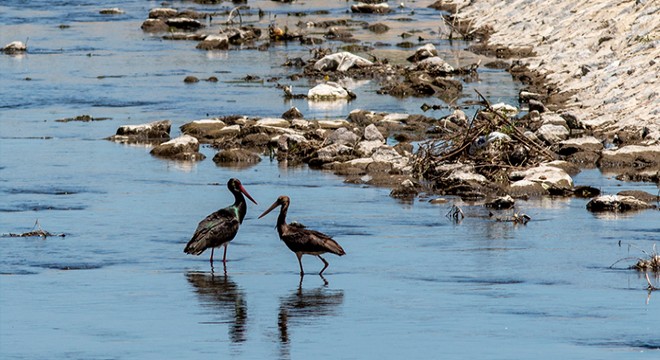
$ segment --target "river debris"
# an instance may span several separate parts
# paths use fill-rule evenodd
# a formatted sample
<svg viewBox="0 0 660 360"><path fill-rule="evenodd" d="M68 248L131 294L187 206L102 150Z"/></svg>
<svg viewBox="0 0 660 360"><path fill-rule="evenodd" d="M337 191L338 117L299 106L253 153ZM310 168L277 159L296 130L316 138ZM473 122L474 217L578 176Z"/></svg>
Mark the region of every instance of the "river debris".
<svg viewBox="0 0 660 360"><path fill-rule="evenodd" d="M510 216L500 217L495 216L492 212L490 214L489 212L489 217L494 217L494 219L498 222L511 222L515 224L520 224L525 225L532 219L529 215L522 213L517 213L517 212Z"/></svg>
<svg viewBox="0 0 660 360"><path fill-rule="evenodd" d="M464 219L465 217L464 213L461 208L456 205L452 205L452 206L448 212L445 216L457 223Z"/></svg>
<svg viewBox="0 0 660 360"><path fill-rule="evenodd" d="M59 122L85 122L100 121L109 120L112 118L108 117L93 117L90 115L83 114L85 115L79 115L75 117L71 118L67 118L57 119L54 121Z"/></svg>
<svg viewBox="0 0 660 360"><path fill-rule="evenodd" d="M67 236L63 233L57 234L51 233L42 229L39 223L38 218L33 226L32 230L27 232L18 234L13 233L6 234L2 236L9 237L42 237L44 240L48 237L63 237Z"/></svg>

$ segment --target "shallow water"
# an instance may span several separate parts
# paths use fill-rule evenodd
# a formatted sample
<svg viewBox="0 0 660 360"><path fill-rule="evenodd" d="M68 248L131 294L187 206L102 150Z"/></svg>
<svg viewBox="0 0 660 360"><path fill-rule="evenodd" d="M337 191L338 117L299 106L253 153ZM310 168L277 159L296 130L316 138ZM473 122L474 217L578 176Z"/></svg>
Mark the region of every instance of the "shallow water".
<svg viewBox="0 0 660 360"><path fill-rule="evenodd" d="M626 268L659 241L658 211L618 215L595 215L585 211L586 200L557 198L518 202L518 210L533 217L525 227L491 220L482 206L451 199L449 204L431 205L424 198L409 204L390 198L388 189L350 185L329 173L265 161L243 170L215 166L211 148L201 149L210 158L196 164L166 161L149 156L147 147L119 145L101 139L113 134L119 125L171 118L175 136L181 124L203 117L235 114L278 116L294 104L309 118L344 117L352 109L421 113L419 106L428 99L399 100L375 94L374 83L357 87L358 100L335 107L316 108L305 101L284 102L272 83L235 83L247 73L267 77L291 71L279 66L287 57L300 56L308 50L293 44L262 52L252 50L209 53L194 51L194 42L166 41L142 33L138 27L155 1L121 1L112 3L128 13L113 17L100 16L95 1L10 1L0 4L0 44L29 37L30 52L22 57L0 56L0 233L29 232L37 219L44 230L67 235L45 239L0 237L0 356L4 359L62 358L71 359L110 358L419 358L588 358L595 359L658 358L658 294L645 292L646 279ZM249 204L247 218L228 250L226 273L220 261L211 269L207 252L199 257L185 255L182 250L201 218L232 201L224 184L229 177L239 177L259 205ZM274 213L258 220L257 216L282 193L292 197L289 219L334 236L347 252L346 257L325 256L330 263L325 278L308 274L300 281L296 258L277 238ZM473 86L512 104L519 87L504 73L484 69ZM608 194L629 188L657 192L654 185L619 182L592 169L575 176L575 184L596 186ZM285 14L292 9L327 8L321 1L302 4L254 3L270 11ZM453 202L462 207L467 217L457 224L444 217ZM90 123L53 121L82 114L112 119ZM199 77L219 76L220 83L182 84L190 73ZM319 259L304 257L305 270L313 274L323 267ZM339 1L330 16L340 16L349 4ZM432 14L418 5L417 16L430 21ZM445 53L465 45L437 43ZM373 23L380 17L358 16Z"/></svg>

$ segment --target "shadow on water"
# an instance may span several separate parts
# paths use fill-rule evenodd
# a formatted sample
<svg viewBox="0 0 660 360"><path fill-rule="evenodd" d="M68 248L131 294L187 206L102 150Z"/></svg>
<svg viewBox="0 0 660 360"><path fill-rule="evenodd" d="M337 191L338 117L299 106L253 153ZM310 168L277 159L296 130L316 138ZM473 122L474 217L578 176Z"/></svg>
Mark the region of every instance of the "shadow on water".
<svg viewBox="0 0 660 360"><path fill-rule="evenodd" d="M224 320L218 321L211 321L203 322L203 324L231 324L229 328L229 337L232 343L242 343L246 341L248 312L245 294L241 288L234 282L230 278L227 274L226 269L221 275L214 272L209 273L194 271L187 272L186 277L188 281L193 287L198 296L202 306L219 311L216 313Z"/></svg>
<svg viewBox="0 0 660 360"><path fill-rule="evenodd" d="M328 281L321 275L319 275L323 282L322 286L312 289L303 289L303 285L304 275L303 275L297 288L289 295L281 298L278 316L278 323L280 346L280 359L290 359L290 347L291 341L290 326L309 324L311 319L327 316L337 316L337 308L344 302L344 294L342 290L328 290Z"/></svg>

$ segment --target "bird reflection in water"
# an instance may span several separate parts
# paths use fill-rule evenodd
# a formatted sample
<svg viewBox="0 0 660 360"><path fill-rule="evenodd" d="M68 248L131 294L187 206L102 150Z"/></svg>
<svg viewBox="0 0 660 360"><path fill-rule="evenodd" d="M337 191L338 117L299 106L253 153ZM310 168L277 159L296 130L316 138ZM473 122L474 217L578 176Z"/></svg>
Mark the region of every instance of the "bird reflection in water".
<svg viewBox="0 0 660 360"><path fill-rule="evenodd" d="M203 322L206 324L222 324L226 323L231 324L229 328L229 336L232 343L241 343L245 341L247 332L246 328L248 315L247 310L247 304L244 293L236 283L230 280L225 271L223 276L213 272L209 273L192 271L186 274L187 279L193 287L199 298L202 307L217 310L222 320Z"/></svg>
<svg viewBox="0 0 660 360"><path fill-rule="evenodd" d="M342 290L332 290L328 289L328 281L322 276L320 276L324 284L322 286L312 289L303 289L303 276L301 276L299 286L289 295L281 298L278 316L278 323L280 346L280 357L283 359L290 359L290 343L291 339L290 328L295 326L309 324L314 319L326 316L336 316L338 307L343 303L344 295Z"/></svg>

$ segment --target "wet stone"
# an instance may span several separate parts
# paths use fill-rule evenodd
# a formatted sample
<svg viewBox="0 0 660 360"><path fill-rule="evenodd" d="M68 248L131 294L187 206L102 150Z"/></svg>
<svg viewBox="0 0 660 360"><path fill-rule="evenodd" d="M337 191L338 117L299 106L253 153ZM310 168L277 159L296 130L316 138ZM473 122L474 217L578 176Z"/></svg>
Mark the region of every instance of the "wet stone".
<svg viewBox="0 0 660 360"><path fill-rule="evenodd" d="M626 146L613 150L603 150L601 153L601 157L598 163L600 167L607 167L630 166L634 163L636 167L643 167L653 165L660 165L660 144L650 146L632 145Z"/></svg>
<svg viewBox="0 0 660 360"><path fill-rule="evenodd" d="M176 9L170 8L154 8L149 11L148 17L151 19L163 19L175 17L177 16L178 12Z"/></svg>
<svg viewBox="0 0 660 360"><path fill-rule="evenodd" d="M139 142L149 142L163 140L169 140L171 136L169 136L171 125L171 120L163 120L161 121L156 121L151 123L138 125L129 125L119 126L115 135L107 139L109 140L119 142L128 142L132 143Z"/></svg>
<svg viewBox="0 0 660 360"><path fill-rule="evenodd" d="M610 195L604 195L593 199L587 203L586 208L592 212L602 212L606 211L611 212L621 212L639 210L652 208L653 206L632 196Z"/></svg>
<svg viewBox="0 0 660 360"><path fill-rule="evenodd" d="M416 197L419 193L417 186L410 180L408 179L403 181L400 185L395 188L390 192L390 196L394 198L405 199L412 199Z"/></svg>
<svg viewBox="0 0 660 360"><path fill-rule="evenodd" d="M369 25L368 28L371 31L377 34L381 34L386 32L389 31L390 28L386 25L382 23L377 23L375 24Z"/></svg>
<svg viewBox="0 0 660 360"><path fill-rule="evenodd" d="M1 51L6 54L10 55L23 53L27 51L27 45L20 41L15 41L8 44L1 48Z"/></svg>
<svg viewBox="0 0 660 360"><path fill-rule="evenodd" d="M201 120L197 120L184 124L179 127L182 133L196 137L199 141L217 139L223 135L222 130L228 125L225 122L219 119L203 119Z"/></svg>
<svg viewBox="0 0 660 360"><path fill-rule="evenodd" d="M296 106L292 107L284 113L282 114L282 118L288 120L298 119L302 119L304 117L298 108L297 110Z"/></svg>
<svg viewBox="0 0 660 360"><path fill-rule="evenodd" d="M199 143L196 138L188 135L183 135L156 146L150 152L150 154L159 157L177 160L185 160L196 161L205 159L205 155L199 153Z"/></svg>
<svg viewBox="0 0 660 360"><path fill-rule="evenodd" d="M141 28L144 32L154 33L159 32L166 32L169 30L169 26L161 19L147 19L142 23Z"/></svg>
<svg viewBox="0 0 660 360"><path fill-rule="evenodd" d="M233 164L237 163L248 164L255 164L261 161L261 157L257 154L253 152L243 149L227 149L219 152L213 157L213 161L217 164L221 165L224 164Z"/></svg>

